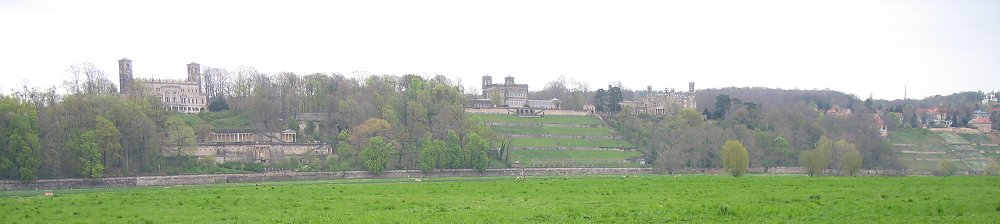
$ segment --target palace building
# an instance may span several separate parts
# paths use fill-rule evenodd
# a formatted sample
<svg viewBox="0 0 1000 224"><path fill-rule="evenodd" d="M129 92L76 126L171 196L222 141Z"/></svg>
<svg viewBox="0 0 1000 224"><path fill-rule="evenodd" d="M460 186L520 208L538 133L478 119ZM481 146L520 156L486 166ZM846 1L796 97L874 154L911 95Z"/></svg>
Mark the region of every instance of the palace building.
<svg viewBox="0 0 1000 224"><path fill-rule="evenodd" d="M154 97L159 99L162 104L164 110L192 114L201 112L207 109L208 100L206 95L202 90L200 65L193 62L187 65L187 79L166 79L144 78L134 78L132 63L131 59L123 58L119 62L120 93L124 95L134 91L141 91Z"/></svg>
<svg viewBox="0 0 1000 224"><path fill-rule="evenodd" d="M496 107L513 108L519 108L526 107L542 109L561 109L561 103L559 99L539 100L530 100L528 96L529 90L528 85L515 83L514 77L505 77L503 83L493 83L492 76L487 75L482 77L482 98L472 100L470 107L477 108L492 108ZM501 103L496 106L494 101Z"/></svg>

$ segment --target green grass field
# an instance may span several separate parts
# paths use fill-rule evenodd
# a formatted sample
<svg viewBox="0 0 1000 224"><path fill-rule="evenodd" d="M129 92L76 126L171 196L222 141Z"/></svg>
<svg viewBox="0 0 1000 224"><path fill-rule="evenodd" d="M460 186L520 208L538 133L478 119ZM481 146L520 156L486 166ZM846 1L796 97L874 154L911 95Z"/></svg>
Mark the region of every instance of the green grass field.
<svg viewBox="0 0 1000 224"><path fill-rule="evenodd" d="M515 150L510 152L511 160L522 160L543 159L547 160L554 159L591 160L604 159L623 160L643 155L640 152L632 151L596 150Z"/></svg>
<svg viewBox="0 0 1000 224"><path fill-rule="evenodd" d="M597 147L620 148L630 148L635 147L630 143L623 140L606 140L584 139L558 139L536 138L515 138L510 140L513 146L526 146L549 147Z"/></svg>
<svg viewBox="0 0 1000 224"><path fill-rule="evenodd" d="M937 134L926 129L918 129L902 129L895 131L891 132L889 139L892 143L911 144L917 145L921 148L932 146L938 148L942 148L938 146L943 145L944 139Z"/></svg>
<svg viewBox="0 0 1000 224"><path fill-rule="evenodd" d="M723 222L734 223L993 223L1000 218L1000 177L856 177L752 176L741 178L721 176L664 176L629 177L569 177L529 178L522 180L506 177L429 179L417 183L409 179L387 180L353 180L225 185L76 190L57 190L54 197L39 196L39 192L0 192L0 222L7 223L576 223L585 222L608 223L661 223L674 222L711 223Z"/></svg>
<svg viewBox="0 0 1000 224"><path fill-rule="evenodd" d="M974 144L979 143L992 143L992 141L990 138L983 134L973 134L961 133L957 135L959 135L964 139L970 143Z"/></svg>
<svg viewBox="0 0 1000 224"><path fill-rule="evenodd" d="M968 144L969 142L957 134L949 132L938 132L937 134L941 136L945 141L945 143L952 144Z"/></svg>
<svg viewBox="0 0 1000 224"><path fill-rule="evenodd" d="M542 135L546 134L553 135L566 135L589 136L609 136L614 134L609 128L592 128L570 127L552 127L530 126L495 126L491 128L498 132L509 134L532 135Z"/></svg>
<svg viewBox="0 0 1000 224"><path fill-rule="evenodd" d="M472 120L473 119L489 122L514 123L533 123L556 124L570 124L593 125L597 125L604 124L599 119L589 116L570 116L548 115L543 117L533 118L523 118L510 115L488 114L477 114L475 115L471 115Z"/></svg>
<svg viewBox="0 0 1000 224"><path fill-rule="evenodd" d="M624 160L640 156L643 154L635 151L594 150L515 150L510 153L511 161L519 161L522 166L529 167L643 167L644 165L631 163Z"/></svg>

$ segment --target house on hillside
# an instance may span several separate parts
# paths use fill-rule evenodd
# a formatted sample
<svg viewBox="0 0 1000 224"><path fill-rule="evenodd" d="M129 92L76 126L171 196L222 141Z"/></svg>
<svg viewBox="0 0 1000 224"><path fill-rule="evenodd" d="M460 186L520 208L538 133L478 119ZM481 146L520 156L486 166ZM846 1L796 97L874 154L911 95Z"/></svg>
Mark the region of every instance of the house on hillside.
<svg viewBox="0 0 1000 224"><path fill-rule="evenodd" d="M885 122L878 114L874 114L874 119L875 127L879 130L880 136L884 139L888 137L888 131L887 126Z"/></svg>
<svg viewBox="0 0 1000 224"><path fill-rule="evenodd" d="M944 128L952 126L952 121L947 120L947 113L943 108L939 107L934 107L930 108L919 108L916 110L916 114L921 122L922 126L929 128Z"/></svg>
<svg viewBox="0 0 1000 224"><path fill-rule="evenodd" d="M982 104L987 105L995 105L998 103L998 99L997 96L1000 95L996 92L992 92L984 94L985 96L982 101Z"/></svg>
<svg viewBox="0 0 1000 224"><path fill-rule="evenodd" d="M852 114L852 110L849 108L842 108L838 105L834 105L824 113L828 116L847 116L851 114Z"/></svg>
<svg viewBox="0 0 1000 224"><path fill-rule="evenodd" d="M986 117L978 117L969 121L968 126L968 127L979 130L979 131L984 132L990 132L992 129L992 122L988 116Z"/></svg>
<svg viewBox="0 0 1000 224"><path fill-rule="evenodd" d="M596 112L596 106L590 103L587 103L583 105L583 110L588 112L588 113L592 115L593 114Z"/></svg>
<svg viewBox="0 0 1000 224"><path fill-rule="evenodd" d="M990 113L982 110L977 110L973 112L973 119L978 118L984 118L982 117L988 118L990 117Z"/></svg>

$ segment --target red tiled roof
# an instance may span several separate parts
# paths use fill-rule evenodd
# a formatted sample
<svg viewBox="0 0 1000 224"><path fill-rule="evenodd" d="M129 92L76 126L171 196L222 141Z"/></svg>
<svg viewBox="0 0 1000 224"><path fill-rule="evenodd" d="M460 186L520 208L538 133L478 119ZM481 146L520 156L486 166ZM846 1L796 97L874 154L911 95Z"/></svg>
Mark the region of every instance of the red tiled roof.
<svg viewBox="0 0 1000 224"><path fill-rule="evenodd" d="M973 119L971 123L986 124L990 124L992 123L990 119L987 117L983 117L979 118Z"/></svg>

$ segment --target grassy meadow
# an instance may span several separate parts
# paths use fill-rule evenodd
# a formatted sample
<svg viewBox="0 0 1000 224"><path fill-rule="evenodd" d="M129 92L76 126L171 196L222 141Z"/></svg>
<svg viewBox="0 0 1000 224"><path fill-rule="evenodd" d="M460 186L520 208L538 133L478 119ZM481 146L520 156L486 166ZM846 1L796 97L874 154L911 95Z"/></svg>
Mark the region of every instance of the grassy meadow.
<svg viewBox="0 0 1000 224"><path fill-rule="evenodd" d="M519 161L523 166L530 167L641 167L644 165L625 162L622 161L632 158L637 157L643 154L635 151L596 150L595 150L515 150L510 152L510 161Z"/></svg>
<svg viewBox="0 0 1000 224"><path fill-rule="evenodd" d="M409 179L381 180L349 180L305 182L72 190L55 190L55 196L42 196L36 191L0 192L0 222L9 223L355 223L561 223L571 222L624 223L706 222L799 223L992 223L1000 218L1000 177L848 177L752 176L740 178L710 175L689 175L681 176L654 175L634 177L530 177L520 180L510 177L456 178L429 178L419 182Z"/></svg>
<svg viewBox="0 0 1000 224"><path fill-rule="evenodd" d="M635 147L627 141L623 140L593 139L559 139L537 138L515 138L511 140L511 144L515 146L523 146L528 147L532 146L539 147L595 147L618 148L630 148Z"/></svg>
<svg viewBox="0 0 1000 224"><path fill-rule="evenodd" d="M527 135L567 135L590 136L609 136L614 134L611 129L605 128L592 128L570 127L554 127L532 126L494 126L492 129L501 133Z"/></svg>
<svg viewBox="0 0 1000 224"><path fill-rule="evenodd" d="M490 122L513 123L533 123L556 124L568 124L591 125L599 125L604 123L600 120L591 116L573 116L549 115L542 117L533 117L529 118L525 117L517 117L512 115L498 114L476 114L471 116L470 118Z"/></svg>

